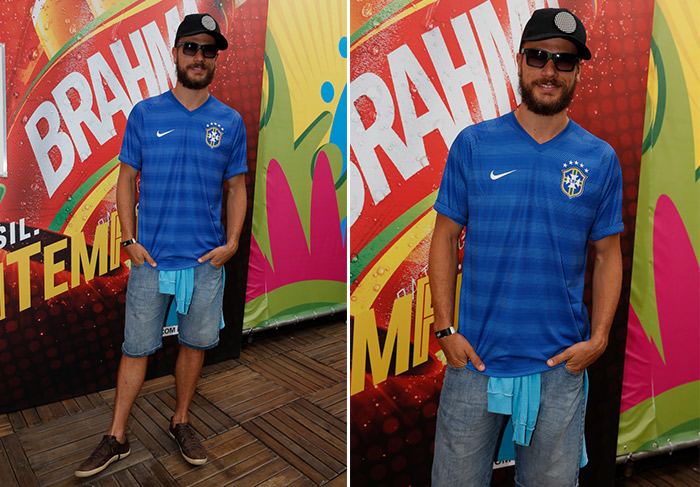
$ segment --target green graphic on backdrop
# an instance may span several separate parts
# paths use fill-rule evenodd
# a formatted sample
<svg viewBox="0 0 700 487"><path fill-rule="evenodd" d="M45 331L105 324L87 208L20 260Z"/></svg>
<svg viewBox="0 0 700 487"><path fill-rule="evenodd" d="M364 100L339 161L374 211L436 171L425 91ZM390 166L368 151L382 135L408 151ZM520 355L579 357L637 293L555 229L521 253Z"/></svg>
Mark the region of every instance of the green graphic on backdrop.
<svg viewBox="0 0 700 487"><path fill-rule="evenodd" d="M690 3L659 0L655 6L645 121L645 133L638 195L627 346L617 453L621 455L696 439L700 428L700 366L697 361L700 338L700 321L697 297L700 290L698 260L700 253L700 188L696 179L693 122L692 91L700 89L698 80L687 74L687 52L696 52L700 46L690 46L698 36L688 35L693 25L692 16L700 17L698 8Z"/></svg>

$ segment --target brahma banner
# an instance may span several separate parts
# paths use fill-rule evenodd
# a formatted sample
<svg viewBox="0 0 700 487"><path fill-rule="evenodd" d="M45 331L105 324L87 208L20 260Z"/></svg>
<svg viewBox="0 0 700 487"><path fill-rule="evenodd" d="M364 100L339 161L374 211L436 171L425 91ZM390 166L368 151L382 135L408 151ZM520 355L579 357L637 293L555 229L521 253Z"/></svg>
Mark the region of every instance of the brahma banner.
<svg viewBox="0 0 700 487"><path fill-rule="evenodd" d="M351 418L350 431L352 485L428 485L437 408L446 361L431 331L433 316L427 273L428 253L435 216L433 207L450 144L463 127L510 112L519 102L516 56L522 30L534 8L567 6L586 24L593 60L584 63L576 96L569 112L572 119L613 146L622 164L625 191L622 211L626 229L622 236L625 272L632 266L629 256L636 205L636 186L643 131L646 80L653 2L629 2L517 0L376 0L351 3L350 150L351 298ZM613 430L617 424L617 403L606 408L613 413ZM598 453L596 446L588 447L592 465ZM590 288L583 298L590 304Z"/></svg>
<svg viewBox="0 0 700 487"><path fill-rule="evenodd" d="M617 454L623 455L639 451L652 451L697 439L700 432L700 150L700 70L695 59L700 48L697 31L700 20L700 5L693 1L657 0L655 6L648 88L649 105L647 109L639 192L637 228L635 241L627 345Z"/></svg>
<svg viewBox="0 0 700 487"><path fill-rule="evenodd" d="M119 220L116 210L116 185L119 164L118 155L128 114L138 101L168 91L176 81L171 52L177 27L187 13L208 12L218 21L232 48L220 54L212 94L240 112L248 130L249 148L255 150L257 140L267 6L267 0L64 0L21 0L3 3L0 18L0 43L5 44L6 66L8 175L0 180L0 302L0 412L105 388L115 380L123 329L123 313L128 269L126 253L121 253ZM187 221L183 221L183 237L187 234ZM162 352L172 356L174 346ZM168 370L166 362L157 366Z"/></svg>

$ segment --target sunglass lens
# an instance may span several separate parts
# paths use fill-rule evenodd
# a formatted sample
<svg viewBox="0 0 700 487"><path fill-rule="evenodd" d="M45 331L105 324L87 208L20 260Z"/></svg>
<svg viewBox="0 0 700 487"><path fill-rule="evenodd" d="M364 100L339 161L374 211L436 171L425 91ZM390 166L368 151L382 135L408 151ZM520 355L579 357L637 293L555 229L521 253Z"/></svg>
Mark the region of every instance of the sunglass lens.
<svg viewBox="0 0 700 487"><path fill-rule="evenodd" d="M185 55L192 56L196 55L197 49L198 51L199 46L197 43L189 42L184 42L186 43L182 43L183 52Z"/></svg>
<svg viewBox="0 0 700 487"><path fill-rule="evenodd" d="M528 65L534 67L539 68L543 67L546 63L548 59L548 52L541 50L533 49L526 51Z"/></svg>
<svg viewBox="0 0 700 487"><path fill-rule="evenodd" d="M558 70L563 71L572 71L576 64L576 56L572 54L560 53L555 58L555 65Z"/></svg>
<svg viewBox="0 0 700 487"><path fill-rule="evenodd" d="M214 45L205 45L201 46L202 50L202 53L205 58L213 58L216 56L217 52L217 47Z"/></svg>

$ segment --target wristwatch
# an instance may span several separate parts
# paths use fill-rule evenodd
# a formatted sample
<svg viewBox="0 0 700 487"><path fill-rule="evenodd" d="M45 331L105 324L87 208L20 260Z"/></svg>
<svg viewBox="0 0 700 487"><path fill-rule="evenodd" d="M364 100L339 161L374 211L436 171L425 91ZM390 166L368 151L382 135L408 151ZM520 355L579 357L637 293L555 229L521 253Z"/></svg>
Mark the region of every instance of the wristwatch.
<svg viewBox="0 0 700 487"><path fill-rule="evenodd" d="M436 331L435 334L436 338L440 339L451 335L455 333L456 332L453 326L451 326L448 328Z"/></svg>
<svg viewBox="0 0 700 487"><path fill-rule="evenodd" d="M128 240L122 242L122 247L127 247L137 242L135 238L132 238Z"/></svg>

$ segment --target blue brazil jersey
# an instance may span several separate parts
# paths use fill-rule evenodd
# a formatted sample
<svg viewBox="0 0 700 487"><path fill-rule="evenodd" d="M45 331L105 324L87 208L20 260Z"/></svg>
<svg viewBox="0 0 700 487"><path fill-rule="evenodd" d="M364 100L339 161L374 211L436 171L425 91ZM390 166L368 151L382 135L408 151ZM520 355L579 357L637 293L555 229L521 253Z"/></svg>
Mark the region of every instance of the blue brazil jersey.
<svg viewBox="0 0 700 487"><path fill-rule="evenodd" d="M246 137L244 124L239 114L210 95L206 102L195 110L189 111L169 92L144 100L135 105L129 116L119 159L140 172L140 182L137 239L153 257L161 270L179 270L199 265L196 259L226 242L221 216L224 181L246 171Z"/></svg>
<svg viewBox="0 0 700 487"><path fill-rule="evenodd" d="M468 127L459 134L451 147L435 207L436 211L466 227L459 312L459 331L469 340L486 366L485 375L499 377L523 376L549 370L545 361L575 343L590 338L590 325L583 298L588 239L597 240L622 231L621 212L621 172L619 162L612 148L570 120L564 130L547 143L539 144L524 130L512 113Z"/></svg>

